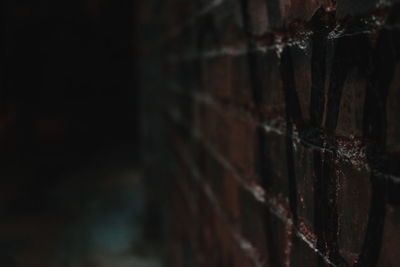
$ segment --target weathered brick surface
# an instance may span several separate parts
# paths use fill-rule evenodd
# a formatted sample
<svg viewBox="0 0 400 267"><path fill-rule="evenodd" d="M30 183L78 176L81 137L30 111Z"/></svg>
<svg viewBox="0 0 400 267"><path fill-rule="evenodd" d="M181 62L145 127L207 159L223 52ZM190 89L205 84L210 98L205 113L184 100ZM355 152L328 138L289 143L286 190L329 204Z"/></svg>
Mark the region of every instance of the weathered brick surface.
<svg viewBox="0 0 400 267"><path fill-rule="evenodd" d="M168 51L168 76L165 89L170 96L165 115L170 125L173 168L171 174L171 227L174 234L171 239L171 266L396 266L400 243L398 239L398 207L400 203L399 135L399 87L400 33L399 29L400 7L395 1L323 0L270 0L211 0L207 1L166 1L164 19L167 26L165 41Z"/></svg>

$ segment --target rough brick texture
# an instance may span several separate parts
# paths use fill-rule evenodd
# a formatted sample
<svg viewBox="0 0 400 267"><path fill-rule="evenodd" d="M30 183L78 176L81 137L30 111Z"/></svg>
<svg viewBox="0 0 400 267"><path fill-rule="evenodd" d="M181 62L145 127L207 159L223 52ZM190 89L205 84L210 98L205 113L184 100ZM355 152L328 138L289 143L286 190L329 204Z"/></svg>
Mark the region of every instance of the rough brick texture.
<svg viewBox="0 0 400 267"><path fill-rule="evenodd" d="M170 0L163 3L164 49L168 52L167 75L163 88L167 93L164 115L169 124L169 140L172 165L169 172L170 220L170 266L236 266L398 266L400 261L400 191L399 146L400 122L399 118L400 70L400 6L397 1L357 0Z"/></svg>

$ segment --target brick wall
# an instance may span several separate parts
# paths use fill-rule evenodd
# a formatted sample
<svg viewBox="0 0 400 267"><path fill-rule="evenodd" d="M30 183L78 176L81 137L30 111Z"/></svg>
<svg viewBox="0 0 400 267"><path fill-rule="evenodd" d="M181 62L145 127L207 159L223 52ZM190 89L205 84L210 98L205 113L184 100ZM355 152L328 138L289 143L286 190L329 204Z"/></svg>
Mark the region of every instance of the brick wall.
<svg viewBox="0 0 400 267"><path fill-rule="evenodd" d="M398 266L400 259L400 155L400 122L399 118L400 76L400 8L399 1L355 0L166 0L159 14L165 26L163 48L167 53L167 74L162 86L166 105L163 115L169 124L170 171L168 176L170 204L170 266L369 266Z"/></svg>

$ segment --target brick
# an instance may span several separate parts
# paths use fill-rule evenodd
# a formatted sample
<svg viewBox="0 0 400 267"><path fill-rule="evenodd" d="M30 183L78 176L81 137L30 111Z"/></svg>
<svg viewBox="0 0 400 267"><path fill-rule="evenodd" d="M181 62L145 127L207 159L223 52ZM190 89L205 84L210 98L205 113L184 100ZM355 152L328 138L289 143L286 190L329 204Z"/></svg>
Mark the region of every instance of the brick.
<svg viewBox="0 0 400 267"><path fill-rule="evenodd" d="M311 229L313 229L314 221L314 211L315 207L314 196L315 195L314 190L315 173L314 172L314 152L313 150L302 145L298 145L295 154L294 152L295 166L296 177L297 195L297 213L299 220L309 227Z"/></svg>
<svg viewBox="0 0 400 267"><path fill-rule="evenodd" d="M400 222L400 211L399 207L390 206L386 206L387 214L385 219L382 243L380 250L380 254L377 266L384 266L393 267L397 265L400 259L400 255L397 253L397 249L399 246L400 230L399 226Z"/></svg>
<svg viewBox="0 0 400 267"><path fill-rule="evenodd" d="M236 75L231 76L232 80L232 87L234 99L233 102L239 106L253 107L253 96L251 86L250 73L249 64L248 60L247 55L241 55L233 58L232 61L232 72L236 74Z"/></svg>
<svg viewBox="0 0 400 267"><path fill-rule="evenodd" d="M397 100L398 100L400 96L400 91L398 85L400 82L400 66L398 63L395 70L394 78L389 89L387 101L387 142L386 146L388 150L393 152L398 151L399 147L398 146L400 142L400 122L398 119L398 115L400 111L400 107Z"/></svg>
<svg viewBox="0 0 400 267"><path fill-rule="evenodd" d="M364 114L365 92L368 82L366 78L359 75L356 69L352 69L354 70L349 71L343 90L342 97L340 105L338 123L337 127L336 134L340 136L363 136L363 118Z"/></svg>
<svg viewBox="0 0 400 267"><path fill-rule="evenodd" d="M250 124L249 122L234 118L232 121L229 134L228 135L230 145L228 151L227 158L231 163L236 170L237 170L244 180L250 181L254 181L256 163L255 158L254 148L256 147L256 139L255 141L256 132L255 125Z"/></svg>
<svg viewBox="0 0 400 267"><path fill-rule="evenodd" d="M230 143L228 138L225 138L227 130L231 129L232 121L233 119L231 115L230 118L232 119L228 120L226 114L222 113L219 106L215 106L205 103L201 100L196 103L202 109L200 110L202 119L198 124L199 128L195 129L195 130L199 131L200 137L203 141L206 146L211 146L212 149L222 155L226 155L230 147Z"/></svg>
<svg viewBox="0 0 400 267"><path fill-rule="evenodd" d="M215 11L213 17L215 25L216 30L219 34L219 38L223 46L228 45L234 44L239 42L243 42L243 39L245 35L242 29L242 17L240 5L240 1L223 1L219 8Z"/></svg>
<svg viewBox="0 0 400 267"><path fill-rule="evenodd" d="M252 1L248 1L248 11L250 22L250 29L252 33L256 35L260 35L264 34L268 31L270 27L269 26L266 1L260 0L256 0Z"/></svg>
<svg viewBox="0 0 400 267"><path fill-rule="evenodd" d="M289 24L294 21L298 20L303 21L309 21L314 14L316 10L323 6L328 6L329 1L323 0L315 0L317 1L307 0L304 1L300 0L280 0L281 4L282 12L282 16L285 22L285 24Z"/></svg>
<svg viewBox="0 0 400 267"><path fill-rule="evenodd" d="M282 120L285 116L285 105L284 94L280 77L280 70L279 68L280 60L278 56L275 51L269 50L263 55L256 54L256 56L260 62L258 63L261 67L258 68L258 77L262 80L260 81L261 87L258 94L260 97L260 111L262 114L264 120L270 124L274 124Z"/></svg>
<svg viewBox="0 0 400 267"><path fill-rule="evenodd" d="M212 97L228 101L233 101L232 84L232 75L231 77L232 69L232 56L221 56L204 60L203 66L203 77L205 86L204 86L203 90Z"/></svg>
<svg viewBox="0 0 400 267"><path fill-rule="evenodd" d="M269 260L271 250L268 250L268 246L267 242L269 242L267 234L268 228L266 222L270 217L269 211L267 209L262 203L256 201L253 195L246 191L242 189L240 191L240 208L241 212L240 217L240 230L245 238L251 243L258 252L260 261L264 262L268 262ZM270 242L274 242L272 238ZM271 248L272 250L275 248Z"/></svg>
<svg viewBox="0 0 400 267"><path fill-rule="evenodd" d="M370 172L364 170L360 171L355 169L347 163L340 162L337 166L336 172L338 177L338 214L340 214L339 219L339 246L342 251L342 255L349 264L353 263L356 257L361 251L367 226L371 194Z"/></svg>
<svg viewBox="0 0 400 267"><path fill-rule="evenodd" d="M293 235L293 239L291 241L290 266L296 267L301 262L304 266L315 267L319 266L318 261L320 256L316 254L314 250L308 246L309 245L302 240L302 239L295 235Z"/></svg>
<svg viewBox="0 0 400 267"><path fill-rule="evenodd" d="M279 135L272 133L262 133L259 138L260 138L259 145L258 149L260 154L259 163L259 170L260 182L264 187L264 189L274 195L286 199L289 197L288 170L286 150L286 140L285 136ZM270 166L275 166L272 168L268 167Z"/></svg>
<svg viewBox="0 0 400 267"><path fill-rule="evenodd" d="M241 211L240 218L240 228L243 235L254 247L258 254L257 254L259 261L264 262L268 266L284 266L288 260L288 252L290 245L290 232L288 229L288 223L269 210L267 206L259 202L251 195L246 191L242 190L240 194Z"/></svg>
<svg viewBox="0 0 400 267"><path fill-rule="evenodd" d="M287 227L285 222L278 218L274 215L270 213L267 217L265 222L267 231L266 236L267 234L267 244L270 257L269 258L269 262L271 266L285 266L289 260L290 238L291 233Z"/></svg>
<svg viewBox="0 0 400 267"><path fill-rule="evenodd" d="M229 217L233 222L238 220L240 216L240 200L239 193L240 195L241 186L239 182L233 176L233 175L228 172L222 179L224 179L224 191L223 195L224 199L223 199L222 203L226 212Z"/></svg>
<svg viewBox="0 0 400 267"><path fill-rule="evenodd" d="M293 65L295 77L295 84L301 108L302 116L305 121L310 120L310 111L311 85L311 53L307 53L307 50L303 50L306 49L310 49L311 45L311 41L305 41L304 46L304 49L298 47L290 48L293 60Z"/></svg>
<svg viewBox="0 0 400 267"><path fill-rule="evenodd" d="M379 1L377 0L338 0L337 3L337 16L340 20L346 16L353 15L363 15L373 11Z"/></svg>

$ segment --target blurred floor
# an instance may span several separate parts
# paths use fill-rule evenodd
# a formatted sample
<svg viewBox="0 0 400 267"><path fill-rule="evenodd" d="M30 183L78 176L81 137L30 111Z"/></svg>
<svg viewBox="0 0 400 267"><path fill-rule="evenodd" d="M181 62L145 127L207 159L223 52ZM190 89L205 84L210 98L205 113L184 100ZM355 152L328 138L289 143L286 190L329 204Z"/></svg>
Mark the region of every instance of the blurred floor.
<svg viewBox="0 0 400 267"><path fill-rule="evenodd" d="M152 267L161 266L162 252L160 243L148 240L145 235L146 207L145 191L141 174L128 159L128 155L119 148L94 159L84 167L72 173L64 174L57 185L49 189L45 197L40 196L52 205L34 208L35 212L24 212L24 210L32 210L32 204L29 200L22 204L18 204L18 209L10 213L0 221L0 250L1 266L14 267L112 267L125 266Z"/></svg>

